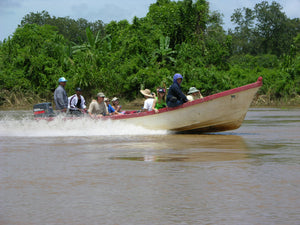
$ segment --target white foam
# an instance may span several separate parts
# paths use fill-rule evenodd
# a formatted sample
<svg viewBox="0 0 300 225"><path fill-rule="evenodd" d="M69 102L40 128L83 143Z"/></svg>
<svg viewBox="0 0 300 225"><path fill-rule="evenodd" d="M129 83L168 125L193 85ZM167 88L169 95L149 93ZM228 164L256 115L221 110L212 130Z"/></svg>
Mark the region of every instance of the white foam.
<svg viewBox="0 0 300 225"><path fill-rule="evenodd" d="M53 121L49 121L41 120L37 121L31 118L14 119L6 117L7 118L1 118L0 123L0 136L32 136L37 137L54 136L52 137L61 136L92 136L105 135L109 136L114 135L158 135L167 134L167 131L163 130L150 130L120 121L104 120L92 120L88 118L77 119L71 120L64 120L58 117Z"/></svg>

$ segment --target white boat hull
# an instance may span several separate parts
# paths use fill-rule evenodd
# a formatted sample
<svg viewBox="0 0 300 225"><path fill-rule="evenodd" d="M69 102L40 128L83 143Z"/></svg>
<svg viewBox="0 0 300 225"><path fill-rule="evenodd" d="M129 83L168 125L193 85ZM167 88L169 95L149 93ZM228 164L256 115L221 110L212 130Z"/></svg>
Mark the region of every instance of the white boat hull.
<svg viewBox="0 0 300 225"><path fill-rule="evenodd" d="M253 98L262 84L262 80L255 83L241 87L206 97L201 99L186 103L181 106L174 108L168 108L160 110L159 113L151 112L137 113L141 115L132 115L116 116L116 119L120 119L125 122L150 129L169 130L183 132L187 131L196 132L213 132L237 129L240 127L252 102Z"/></svg>

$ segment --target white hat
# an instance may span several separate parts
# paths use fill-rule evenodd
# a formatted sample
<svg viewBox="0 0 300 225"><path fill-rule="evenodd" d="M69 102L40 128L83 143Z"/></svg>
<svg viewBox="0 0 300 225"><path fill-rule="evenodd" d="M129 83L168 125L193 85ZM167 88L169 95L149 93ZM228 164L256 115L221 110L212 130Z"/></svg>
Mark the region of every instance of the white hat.
<svg viewBox="0 0 300 225"><path fill-rule="evenodd" d="M188 94L196 93L197 92L201 92L199 90L194 87L191 87L189 90Z"/></svg>
<svg viewBox="0 0 300 225"><path fill-rule="evenodd" d="M119 100L117 97L113 97L112 102Z"/></svg>
<svg viewBox="0 0 300 225"><path fill-rule="evenodd" d="M97 95L97 97L103 97L104 99L105 95L101 92L100 91Z"/></svg>

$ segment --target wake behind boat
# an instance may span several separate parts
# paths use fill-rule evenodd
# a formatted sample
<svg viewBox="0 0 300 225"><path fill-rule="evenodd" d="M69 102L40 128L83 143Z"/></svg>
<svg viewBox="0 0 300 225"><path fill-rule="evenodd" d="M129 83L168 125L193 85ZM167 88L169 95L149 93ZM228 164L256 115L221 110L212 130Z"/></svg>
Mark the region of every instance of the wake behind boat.
<svg viewBox="0 0 300 225"><path fill-rule="evenodd" d="M101 119L119 120L123 122L132 124L149 129L158 130L167 130L179 132L217 132L238 129L244 120L244 119L254 97L257 92L262 85L262 77L259 77L257 81L254 83L232 89L189 102L183 104L177 107L171 108L168 107L161 109L156 114L154 111L144 112L128 111L124 114L115 115L102 117ZM42 107L44 103L34 105L34 113L35 119L45 119L50 121L56 118L50 102L45 108ZM70 117L66 116L66 119L79 118L77 117Z"/></svg>

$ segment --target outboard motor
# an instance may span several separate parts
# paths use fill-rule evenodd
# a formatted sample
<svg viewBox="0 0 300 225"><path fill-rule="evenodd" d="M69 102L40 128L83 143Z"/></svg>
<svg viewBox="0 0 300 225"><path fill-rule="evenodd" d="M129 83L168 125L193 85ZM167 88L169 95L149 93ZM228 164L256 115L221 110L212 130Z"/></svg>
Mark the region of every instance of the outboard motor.
<svg viewBox="0 0 300 225"><path fill-rule="evenodd" d="M40 103L33 106L33 111L35 119L37 117L52 117L56 116L56 115L53 110L52 105L50 102L45 102L47 103Z"/></svg>

